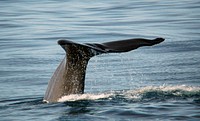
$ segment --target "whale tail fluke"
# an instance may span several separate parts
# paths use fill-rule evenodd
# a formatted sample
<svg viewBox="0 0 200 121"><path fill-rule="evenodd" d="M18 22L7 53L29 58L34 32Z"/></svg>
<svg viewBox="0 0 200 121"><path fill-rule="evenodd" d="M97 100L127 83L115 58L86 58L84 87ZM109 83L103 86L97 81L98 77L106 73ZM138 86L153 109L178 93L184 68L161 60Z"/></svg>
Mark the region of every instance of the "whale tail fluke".
<svg viewBox="0 0 200 121"><path fill-rule="evenodd" d="M49 102L57 102L60 97L68 95L73 94L84 94L85 76L86 70L88 62L90 58L96 55L107 53L116 53L127 52L139 48L137 47L147 46L151 46L159 43L165 40L162 38L157 38L153 40L143 39L131 39L116 41L107 42L99 44L97 43L87 43L83 44L77 43L67 40L59 40L58 43L66 52L66 56L57 68L50 80L44 97L44 101Z"/></svg>
<svg viewBox="0 0 200 121"><path fill-rule="evenodd" d="M158 44L164 41L164 39L162 38L157 38L153 40L143 39L139 38L137 39L130 39L124 40L114 41L110 42L102 43L107 50L107 52L114 53L127 52L138 48L144 46L152 46L156 44Z"/></svg>
<svg viewBox="0 0 200 121"><path fill-rule="evenodd" d="M139 38L137 39L130 39L115 41L107 42L99 44L97 43L87 43L83 44L77 43L67 40L60 40L59 39L58 44L62 46L67 53L67 45L69 48L70 44L71 46L75 46L80 48L80 47L89 52L91 57L95 55L97 55L105 53L116 53L127 52L138 48L144 46L152 46L160 43L164 41L164 39L162 38L157 38L152 40Z"/></svg>

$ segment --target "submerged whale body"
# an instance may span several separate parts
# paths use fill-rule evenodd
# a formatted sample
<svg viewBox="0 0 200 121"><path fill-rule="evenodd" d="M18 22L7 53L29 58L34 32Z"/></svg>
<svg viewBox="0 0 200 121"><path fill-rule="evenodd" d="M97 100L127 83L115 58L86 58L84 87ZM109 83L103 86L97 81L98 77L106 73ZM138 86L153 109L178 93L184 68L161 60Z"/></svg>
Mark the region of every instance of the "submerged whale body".
<svg viewBox="0 0 200 121"><path fill-rule="evenodd" d="M50 80L44 97L44 101L47 102L56 102L63 96L69 95L72 94L83 94L84 92L84 88L86 69L89 60L92 56L108 53L116 53L127 52L139 48L137 47L147 46L151 46L162 42L165 40L162 38L157 38L152 40L139 38L137 39L131 39L115 41L107 42L99 44L97 43L87 43L83 44L77 43L67 40L59 40L58 43L65 51L66 52L66 56L65 57L57 68Z"/></svg>

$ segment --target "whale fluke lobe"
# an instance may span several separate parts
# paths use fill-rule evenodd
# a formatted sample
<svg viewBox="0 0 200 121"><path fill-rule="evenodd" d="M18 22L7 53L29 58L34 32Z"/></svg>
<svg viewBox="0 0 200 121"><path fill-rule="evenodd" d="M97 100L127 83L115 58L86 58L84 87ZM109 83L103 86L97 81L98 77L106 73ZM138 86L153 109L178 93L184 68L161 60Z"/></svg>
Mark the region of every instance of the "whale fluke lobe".
<svg viewBox="0 0 200 121"><path fill-rule="evenodd" d="M98 55L106 53L116 53L127 52L138 48L144 46L151 46L162 42L165 40L162 38L157 38L152 40L139 38L137 39L130 39L115 41L107 42L99 44L97 43L88 43L82 44L67 40L59 40L58 43L65 51L66 52L66 56L65 57L57 68L50 80L44 97L44 101L47 102L57 102L60 97L68 95L73 94L83 94L84 92L85 77L87 65L90 58L96 55Z"/></svg>
<svg viewBox="0 0 200 121"><path fill-rule="evenodd" d="M103 43L101 44L105 46L104 47L108 49L108 52L127 52L138 48L144 46L150 46L161 43L161 42L165 40L162 38L157 38L153 40L143 39L139 38L137 39L132 39L122 40L110 42Z"/></svg>

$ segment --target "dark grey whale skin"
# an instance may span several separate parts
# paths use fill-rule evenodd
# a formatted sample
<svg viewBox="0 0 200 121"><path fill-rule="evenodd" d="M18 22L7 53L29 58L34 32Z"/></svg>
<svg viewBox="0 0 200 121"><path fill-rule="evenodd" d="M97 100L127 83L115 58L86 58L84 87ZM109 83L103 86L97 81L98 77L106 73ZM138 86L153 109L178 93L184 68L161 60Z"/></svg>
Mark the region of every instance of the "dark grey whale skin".
<svg viewBox="0 0 200 121"><path fill-rule="evenodd" d="M66 52L66 56L65 57L57 68L50 80L44 97L44 102L57 102L60 97L68 95L73 94L83 94L84 92L84 88L86 69L88 62L90 58L96 55L107 53L116 53L127 52L138 48L144 46L151 46L162 42L165 40L162 38L157 38L152 40L139 38L135 38L137 39L131 39L115 41L107 42L101 44L95 43L87 43L83 44L77 43L67 40L59 40L58 43Z"/></svg>

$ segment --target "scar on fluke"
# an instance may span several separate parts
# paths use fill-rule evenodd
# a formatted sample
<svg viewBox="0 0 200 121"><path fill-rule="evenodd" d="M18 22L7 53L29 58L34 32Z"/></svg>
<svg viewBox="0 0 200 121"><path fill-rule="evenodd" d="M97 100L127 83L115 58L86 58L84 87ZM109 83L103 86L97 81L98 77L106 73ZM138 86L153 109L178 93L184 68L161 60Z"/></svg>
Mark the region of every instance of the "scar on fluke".
<svg viewBox="0 0 200 121"><path fill-rule="evenodd" d="M82 44L67 40L59 40L58 43L65 51L66 55L57 68L50 80L44 97L44 101L47 102L56 102L63 96L69 95L72 94L84 94L85 77L87 65L91 57L102 54L111 53L118 53L127 52L138 48L144 46L152 46L160 43L164 41L164 39L162 38L158 38L151 40L149 39L137 38L135 39L130 39L115 41L107 42L99 44L100 43L86 43Z"/></svg>

